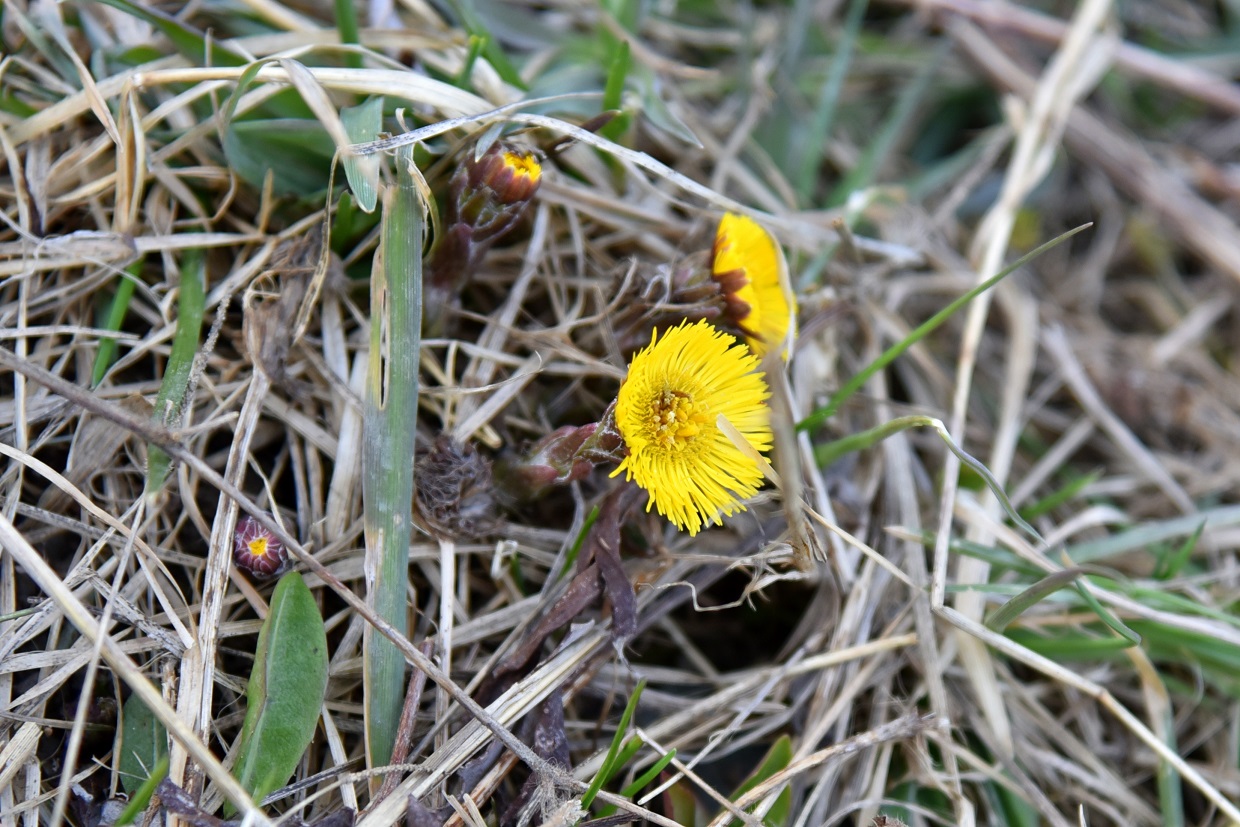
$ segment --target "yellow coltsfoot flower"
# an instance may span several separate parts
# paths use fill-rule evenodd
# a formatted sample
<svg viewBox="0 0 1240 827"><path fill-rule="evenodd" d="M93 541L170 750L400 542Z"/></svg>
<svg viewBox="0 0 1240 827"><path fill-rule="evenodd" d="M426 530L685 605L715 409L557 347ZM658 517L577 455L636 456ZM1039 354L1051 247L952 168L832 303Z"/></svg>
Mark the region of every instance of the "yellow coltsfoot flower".
<svg viewBox="0 0 1240 827"><path fill-rule="evenodd" d="M790 330L795 325L796 303L785 273L786 265L773 237L753 220L742 215L725 214L718 227L713 251L712 277L724 292L726 318L743 332L749 345L760 358L773 348L784 348Z"/></svg>
<svg viewBox="0 0 1240 827"><path fill-rule="evenodd" d="M720 517L744 510L741 500L755 494L764 478L755 457L736 446L717 424L721 415L759 452L768 451L773 443L766 401L771 394L759 369L759 359L744 345L702 320L694 324L684 323L665 332L661 339L655 330L650 345L635 355L617 398L613 417L629 453L611 476L623 473L649 493L647 512L652 506L691 536Z"/></svg>

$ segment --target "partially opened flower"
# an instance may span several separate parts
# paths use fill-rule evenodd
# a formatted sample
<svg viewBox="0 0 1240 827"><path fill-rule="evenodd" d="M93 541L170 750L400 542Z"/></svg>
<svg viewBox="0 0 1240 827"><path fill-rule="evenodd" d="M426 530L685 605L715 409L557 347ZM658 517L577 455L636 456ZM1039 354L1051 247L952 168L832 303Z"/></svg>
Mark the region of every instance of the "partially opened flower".
<svg viewBox="0 0 1240 827"><path fill-rule="evenodd" d="M289 555L281 541L251 516L246 516L237 523L234 535L234 562L238 568L253 576L264 578L274 577L287 571L291 566Z"/></svg>
<svg viewBox="0 0 1240 827"><path fill-rule="evenodd" d="M712 276L723 291L726 305L724 316L743 332L749 345L760 358L773 348L782 348L790 328L795 322L796 309L795 298L781 272L785 266L776 242L768 232L748 217L727 213L720 221L714 245Z"/></svg>
<svg viewBox="0 0 1240 827"><path fill-rule="evenodd" d="M656 330L649 346L634 356L618 395L614 416L628 453L612 476L622 472L649 493L647 512L653 506L681 529L688 529L691 535L723 516L745 509L741 500L755 494L764 477L754 456L736 445L717 424L722 416L760 453L770 449L772 440L766 401L770 394L762 374L757 372L758 360L744 345L704 321L668 329L660 339Z"/></svg>

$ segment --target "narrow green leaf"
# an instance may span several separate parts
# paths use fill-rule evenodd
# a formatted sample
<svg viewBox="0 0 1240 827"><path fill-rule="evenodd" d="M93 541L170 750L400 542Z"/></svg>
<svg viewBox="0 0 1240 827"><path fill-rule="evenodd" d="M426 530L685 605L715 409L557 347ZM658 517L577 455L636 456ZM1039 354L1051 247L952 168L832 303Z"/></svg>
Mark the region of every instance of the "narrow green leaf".
<svg viewBox="0 0 1240 827"><path fill-rule="evenodd" d="M645 679L641 679L637 684L622 715L620 722L603 763L581 800L582 809L588 809L602 787L624 763L618 759L621 753L621 748L638 702L646 684ZM629 752L628 756L630 759L633 752Z"/></svg>
<svg viewBox="0 0 1240 827"><path fill-rule="evenodd" d="M377 206L381 156L378 152L366 155L344 154L343 166L348 183L358 206L365 213L372 213ZM354 143L362 143L374 140L378 137L382 124L384 97L371 97L357 107L347 107L341 111L341 118L350 141Z"/></svg>
<svg viewBox="0 0 1240 827"><path fill-rule="evenodd" d="M281 578L272 597L269 614L261 627L254 665L247 691L247 711L240 739L234 775L256 802L285 785L291 777L313 737L326 691L328 675L328 658L325 628L315 600L299 572L289 572Z"/></svg>
<svg viewBox="0 0 1240 827"><path fill-rule="evenodd" d="M804 130L791 130L789 135L800 144L793 150L800 159L796 169L798 203L808 205L820 176L816 173L821 163L841 90L848 71L868 0L851 0L839 40L834 49L831 63L810 122Z"/></svg>
<svg viewBox="0 0 1240 827"><path fill-rule="evenodd" d="M420 194L411 148L405 147L396 156L396 183L384 190L380 243L371 280L371 332L368 374L363 414L363 504L368 564L376 575L369 597L375 611L398 631L408 635L408 563L414 478L413 473L414 440L419 390L418 378L422 320L422 257L425 232L425 203ZM404 699L405 659L393 643L368 628L364 651L364 708L370 766L381 766L390 762Z"/></svg>
<svg viewBox="0 0 1240 827"><path fill-rule="evenodd" d="M1205 528L1205 522L1203 519L1193 532L1179 547L1172 555L1160 555L1157 567L1153 575L1156 579L1168 580L1177 576L1190 557Z"/></svg>
<svg viewBox="0 0 1240 827"><path fill-rule="evenodd" d="M226 47L218 40L211 40L211 52L207 54L207 40L201 32L179 21L160 12L149 3L135 3L128 0L99 0L104 4L117 9L150 24L166 36L180 53L191 60L194 65L204 65L209 58L211 65L233 67L245 65L247 59Z"/></svg>
<svg viewBox="0 0 1240 827"><path fill-rule="evenodd" d="M675 757L678 750L672 749L662 757L644 773L623 789L620 794L623 798L630 798L654 780Z"/></svg>
<svg viewBox="0 0 1240 827"><path fill-rule="evenodd" d="M1028 520L1033 520L1059 506L1075 497L1079 492L1099 479L1103 473L1100 469L1077 477L1049 495L1021 509L1022 516Z"/></svg>
<svg viewBox="0 0 1240 827"><path fill-rule="evenodd" d="M1069 546L1066 553L1075 563L1089 562L1119 555L1178 537L1190 536L1204 521L1208 529L1215 530L1240 524L1240 505L1225 505L1192 514L1161 521L1150 521L1141 523L1126 531L1106 537Z"/></svg>
<svg viewBox="0 0 1240 827"><path fill-rule="evenodd" d="M630 47L627 40L621 40L617 45L610 64L604 90L602 105L603 111L620 109L622 104L622 96L631 60L630 55Z"/></svg>
<svg viewBox="0 0 1240 827"><path fill-rule="evenodd" d="M740 786L730 798L734 801L770 777L786 768L792 760L792 752L791 739L785 734L774 742L756 769ZM787 824L792 805L791 788L785 787L779 794L775 803L765 816L763 823L769 827L783 827ZM737 827L742 823L738 820L733 820L730 827Z"/></svg>
<svg viewBox="0 0 1240 827"><path fill-rule="evenodd" d="M598 519L600 512L600 507L596 504L587 515L579 532L567 556L564 566L561 571L559 577L566 576L575 563L585 540L591 528Z"/></svg>
<svg viewBox="0 0 1240 827"><path fill-rule="evenodd" d="M826 406L811 414L797 424L797 431L809 430L825 422L878 371L883 369L916 343L933 331L974 298L989 289L1025 264L1091 226L1086 224L1073 229L1038 247L952 302L910 333L907 337L889 348L865 368L849 380L831 397Z"/></svg>
<svg viewBox="0 0 1240 827"><path fill-rule="evenodd" d="M135 283L141 272L143 262L140 258L125 269L125 274L118 279L117 290L113 297L101 326L108 331L117 332L123 323L135 289ZM91 386L96 387L101 383L107 372L116 359L117 343L113 337L106 337L100 340L93 365Z"/></svg>
<svg viewBox="0 0 1240 827"><path fill-rule="evenodd" d="M142 813L146 810L157 787L168 774L169 766L169 757L165 752L158 760L151 770L148 778L134 791L130 792L130 800L115 822L115 827L122 827L135 822Z"/></svg>
<svg viewBox="0 0 1240 827"><path fill-rule="evenodd" d="M177 324L170 355L155 406L154 418L165 425L174 426L179 422L198 347L205 306L205 259L201 249L191 249L186 252L181 268ZM155 446L149 446L146 495L155 496L165 482L170 466L170 459L164 451Z"/></svg>
<svg viewBox="0 0 1240 827"><path fill-rule="evenodd" d="M935 430L947 446L964 466L979 476L994 495L1000 506L1008 518L1031 537L1042 543L1041 535L1017 512L999 482L984 464L964 451L955 441L941 421L928 416L909 416L892 420L868 430L815 448L815 458L823 465L833 461L845 453L863 449L893 434L911 427L929 427ZM1084 602L1104 623L1127 641L1127 646L1140 643L1140 636L1111 613L1082 583L1076 582L1075 587Z"/></svg>
<svg viewBox="0 0 1240 827"><path fill-rule="evenodd" d="M324 192L329 182L331 160L335 152L335 143L318 121L306 119L280 119L230 121L223 132L223 149L228 162L241 178L255 188L261 188L269 170L274 176L274 186L277 193L305 197Z"/></svg>
<svg viewBox="0 0 1240 827"><path fill-rule="evenodd" d="M1051 573L1038 581L997 608L984 622L987 627L997 632L1003 632L1015 619L1050 595L1075 582L1084 573L1079 567Z"/></svg>
<svg viewBox="0 0 1240 827"><path fill-rule="evenodd" d="M483 54L505 82L519 89L526 90L526 84L498 43L484 24L480 16L474 8L471 0L447 0L448 5L456 15L464 29L472 36L477 36L484 41Z"/></svg>
<svg viewBox="0 0 1240 827"><path fill-rule="evenodd" d="M356 6L358 5L351 0L335 0L336 26L343 44L360 44L359 29ZM345 55L345 65L349 68L359 69L363 68L362 56L356 53L350 52Z"/></svg>
<svg viewBox="0 0 1240 827"><path fill-rule="evenodd" d="M488 43L488 37L471 34L469 37L466 56L462 63L462 67L456 78L455 84L458 88L467 89L472 87L471 79L473 69L478 59L486 48Z"/></svg>
<svg viewBox="0 0 1240 827"><path fill-rule="evenodd" d="M908 84L904 85L891 112L873 140L869 141L858 163L854 165L833 190L827 201L826 207L837 207L843 205L854 191L863 189L871 184L907 126L918 107L923 105L931 82L942 65L952 46L951 38L945 38L940 43L932 56Z"/></svg>
<svg viewBox="0 0 1240 827"><path fill-rule="evenodd" d="M120 746L119 769L121 785L131 797L153 773L161 758L166 759L168 752L168 738L166 729L137 695L133 693L125 703L123 709L123 725Z"/></svg>

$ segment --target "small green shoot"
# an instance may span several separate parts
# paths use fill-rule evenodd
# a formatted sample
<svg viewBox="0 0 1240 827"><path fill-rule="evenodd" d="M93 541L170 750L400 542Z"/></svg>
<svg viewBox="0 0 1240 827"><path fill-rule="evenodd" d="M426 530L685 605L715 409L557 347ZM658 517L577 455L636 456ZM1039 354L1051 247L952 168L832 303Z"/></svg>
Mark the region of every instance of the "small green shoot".
<svg viewBox="0 0 1240 827"><path fill-rule="evenodd" d="M793 157L800 157L795 167L796 173L798 203L808 205L819 177L816 173L820 165L839 99L850 64L868 0L851 0L848 8L838 44L834 50L830 66L808 127L804 130L792 130L788 133L799 145L793 148Z"/></svg>
<svg viewBox="0 0 1240 827"><path fill-rule="evenodd" d="M640 742L636 743L635 748L625 744L626 757L621 757L624 740L641 695L647 682L643 679L637 683L622 715L620 722L603 763L581 800L582 809L588 809L602 787L636 752L640 747Z"/></svg>
<svg viewBox="0 0 1240 827"><path fill-rule="evenodd" d="M1205 528L1205 522L1203 519L1198 525L1191 535L1182 542L1174 553L1160 553L1153 577L1159 580L1169 580L1176 577L1190 558Z"/></svg>
<svg viewBox="0 0 1240 827"><path fill-rule="evenodd" d="M471 78L474 67L478 59L484 52L488 44L488 38L484 35L471 34L468 41L467 52L460 71L455 80L455 84L458 88L467 89L472 88Z"/></svg>
<svg viewBox="0 0 1240 827"><path fill-rule="evenodd" d="M145 812L157 787L167 776L169 768L169 756L165 753L156 762L152 768L149 776L134 790L129 792L130 798L126 806L118 817L115 823L116 827L135 823L140 815Z"/></svg>
<svg viewBox="0 0 1240 827"><path fill-rule="evenodd" d="M127 313L135 288L136 281L141 272L143 261L139 259L126 267L125 274L118 279L117 287L102 323L104 329L114 332L119 331ZM91 387L97 387L106 375L108 370L115 361L117 352L116 338L106 337L100 340L92 369Z"/></svg>
<svg viewBox="0 0 1240 827"><path fill-rule="evenodd" d="M559 574L559 578L565 577L574 565L579 555L582 546L592 527L599 517L600 507L596 504L587 515L579 532L572 546L569 550L565 563Z"/></svg>
<svg viewBox="0 0 1240 827"><path fill-rule="evenodd" d="M1033 520L1051 511L1076 497L1081 491L1101 478L1104 473L1100 470L1094 470L1089 473L1078 476L1047 496L1020 510L1023 517L1027 520Z"/></svg>

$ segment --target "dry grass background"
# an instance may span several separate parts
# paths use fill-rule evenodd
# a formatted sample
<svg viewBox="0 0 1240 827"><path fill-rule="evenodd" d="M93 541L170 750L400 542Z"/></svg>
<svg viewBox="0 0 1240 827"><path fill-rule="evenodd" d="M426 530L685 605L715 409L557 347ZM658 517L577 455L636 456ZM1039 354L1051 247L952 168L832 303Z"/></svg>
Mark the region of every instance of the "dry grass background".
<svg viewBox="0 0 1240 827"><path fill-rule="evenodd" d="M565 590L559 573L591 507L616 483L603 474L515 510L482 541L414 535L408 573L417 715L386 798L364 757L362 639L368 616L338 590L365 596L361 440L370 315L367 281L378 232L358 213L333 217L331 262L302 338L288 321L318 258L326 164L313 167L310 198L265 188L222 149L223 112L254 113L288 95L290 65L270 62L237 94L244 68L180 56L160 26L104 4L5 3L1 68L0 388L0 542L0 824L101 823L83 802L116 794L118 706L139 691L173 731L171 779L212 812L224 796L257 634L271 590L229 566L237 512L271 512L316 562L306 577L327 621L331 677L318 731L288 794L250 822L293 812L312 822L349 807L365 825L401 824L411 797L451 824L508 823L531 757L508 750L561 703L571 768L533 773L546 784L520 818L571 824L639 677L648 680L633 725L644 746L600 800L620 808L606 823L872 824L886 815L915 824L1240 824L1240 633L1237 568L1240 394L1236 373L1240 114L1234 4L1087 1L1039 8L956 0L909 3L650 4L507 3L479 4L470 31L490 30L532 89L520 91L485 56L470 64L467 32L437 7L411 0L386 11L346 51L325 8L249 0L163 9L245 59L290 58L306 68L297 88L338 108L379 93L407 108L408 128L466 118L428 141L427 183L441 193L452 157L492 124L509 123L542 150L569 133L581 140L549 161L528 222L488 255L452 337L423 341L419 444L445 431L493 456L559 426L597 418L625 370L608 325L620 276L707 246L720 210L744 210L772 229L788 253L802 320L786 386L796 420L944 305L1043 240L1088 221L1093 228L1036 259L911 348L828 422L801 434L780 469L792 508L833 561L797 569L779 490L770 485L743 515L692 539L636 508L626 530L626 571L637 587L639 632L620 655L611 642L608 605L597 605L476 721L448 685L475 693ZM994 474L1046 541L1023 534L932 431L906 431L819 468L814 448L911 413L935 417ZM531 128L526 97L601 89L609 67L599 46L630 38L636 124L615 142L571 129L598 112L598 97L556 100ZM148 417L170 363L184 279L205 274L204 321L180 419L167 431ZM1073 589L1037 593L1005 627L986 621L1003 602L1076 567L1082 588L1143 638L1127 649ZM162 444L176 463L158 497L143 497L149 444ZM790 752L735 804L729 798L782 735ZM627 799L613 794L673 747L677 755L653 784ZM133 292L122 324L108 327L106 311L127 279ZM94 388L91 373L111 339L118 358Z"/></svg>

